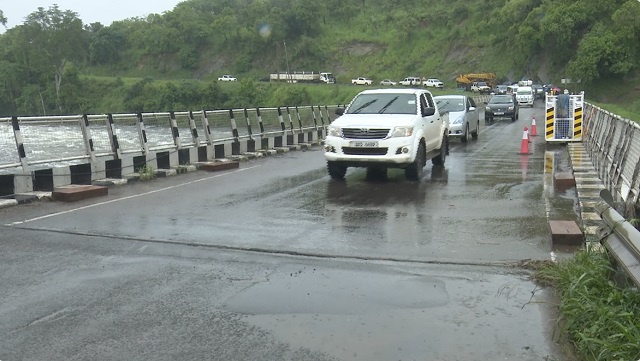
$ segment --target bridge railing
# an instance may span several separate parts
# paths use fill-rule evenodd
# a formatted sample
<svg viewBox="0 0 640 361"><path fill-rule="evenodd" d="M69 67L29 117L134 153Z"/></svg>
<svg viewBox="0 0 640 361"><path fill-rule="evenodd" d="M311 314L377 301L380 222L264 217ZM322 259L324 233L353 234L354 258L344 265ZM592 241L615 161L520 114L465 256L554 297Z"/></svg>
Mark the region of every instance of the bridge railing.
<svg viewBox="0 0 640 361"><path fill-rule="evenodd" d="M27 171L34 166L46 164L65 164L88 160L93 156L117 158L123 154L143 154L147 151L172 150L250 139L257 139L278 135L294 135L310 130L323 129L331 120L336 106L302 106L289 107L219 110L192 112L173 112L85 115L0 118L0 170L5 172L22 167L22 171Z"/></svg>

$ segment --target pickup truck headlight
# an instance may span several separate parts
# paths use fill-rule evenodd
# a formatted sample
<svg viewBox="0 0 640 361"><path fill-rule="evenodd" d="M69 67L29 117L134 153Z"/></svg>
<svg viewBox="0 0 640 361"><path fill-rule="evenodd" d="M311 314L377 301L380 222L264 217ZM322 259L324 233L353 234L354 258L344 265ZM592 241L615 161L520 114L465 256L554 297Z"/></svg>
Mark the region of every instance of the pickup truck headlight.
<svg viewBox="0 0 640 361"><path fill-rule="evenodd" d="M408 137L412 135L413 131L413 127L408 127L404 126L402 127L395 127L392 132L390 137Z"/></svg>
<svg viewBox="0 0 640 361"><path fill-rule="evenodd" d="M484 110L488 111L492 111L493 110L489 107L485 107L487 108Z"/></svg>
<svg viewBox="0 0 640 361"><path fill-rule="evenodd" d="M514 110L514 106L510 106L509 108L508 106L508 110Z"/></svg>
<svg viewBox="0 0 640 361"><path fill-rule="evenodd" d="M459 116L459 117L452 121L451 124L462 124L464 120L464 116Z"/></svg>
<svg viewBox="0 0 640 361"><path fill-rule="evenodd" d="M331 125L328 128L328 136L342 137L342 132L340 127L339 126Z"/></svg>

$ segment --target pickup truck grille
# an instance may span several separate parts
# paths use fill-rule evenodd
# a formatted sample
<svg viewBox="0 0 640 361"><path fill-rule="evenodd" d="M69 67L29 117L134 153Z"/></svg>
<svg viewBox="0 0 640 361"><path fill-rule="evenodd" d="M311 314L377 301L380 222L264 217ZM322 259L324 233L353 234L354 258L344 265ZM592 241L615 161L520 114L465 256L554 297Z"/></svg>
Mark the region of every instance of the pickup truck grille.
<svg viewBox="0 0 640 361"><path fill-rule="evenodd" d="M379 148L374 148L354 147L342 147L342 150L345 155L378 155L383 156L387 154L388 149L387 147Z"/></svg>
<svg viewBox="0 0 640 361"><path fill-rule="evenodd" d="M364 128L342 128L343 138L352 139L383 139L387 137L389 133L390 129Z"/></svg>

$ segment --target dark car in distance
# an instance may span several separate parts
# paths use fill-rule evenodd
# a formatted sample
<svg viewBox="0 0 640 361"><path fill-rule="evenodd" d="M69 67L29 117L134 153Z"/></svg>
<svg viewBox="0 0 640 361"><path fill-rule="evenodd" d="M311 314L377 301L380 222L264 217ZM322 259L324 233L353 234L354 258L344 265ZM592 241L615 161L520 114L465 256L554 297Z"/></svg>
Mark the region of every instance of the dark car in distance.
<svg viewBox="0 0 640 361"><path fill-rule="evenodd" d="M484 116L485 121L493 121L494 118L509 118L513 121L519 118L519 107L514 95L512 94L508 94L504 95L493 95L490 99L486 104Z"/></svg>
<svg viewBox="0 0 640 361"><path fill-rule="evenodd" d="M503 84L500 84L495 87L493 91L496 94L507 94L508 90L508 86Z"/></svg>

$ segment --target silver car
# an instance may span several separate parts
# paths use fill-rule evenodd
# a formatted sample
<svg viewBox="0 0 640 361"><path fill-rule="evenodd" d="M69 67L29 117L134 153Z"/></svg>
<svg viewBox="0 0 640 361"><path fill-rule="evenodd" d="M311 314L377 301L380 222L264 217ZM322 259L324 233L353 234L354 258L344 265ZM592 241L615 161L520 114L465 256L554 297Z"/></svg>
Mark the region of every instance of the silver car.
<svg viewBox="0 0 640 361"><path fill-rule="evenodd" d="M434 97L440 111L449 113L449 138L459 138L465 144L468 140L470 134L473 139L478 139L479 129L479 111L474 100L466 95L443 95Z"/></svg>

